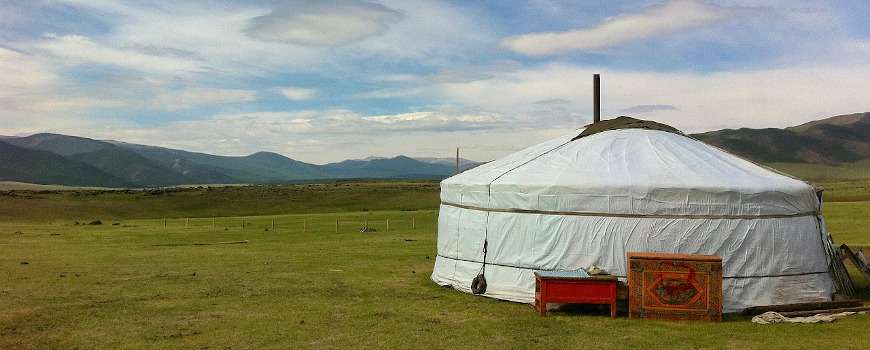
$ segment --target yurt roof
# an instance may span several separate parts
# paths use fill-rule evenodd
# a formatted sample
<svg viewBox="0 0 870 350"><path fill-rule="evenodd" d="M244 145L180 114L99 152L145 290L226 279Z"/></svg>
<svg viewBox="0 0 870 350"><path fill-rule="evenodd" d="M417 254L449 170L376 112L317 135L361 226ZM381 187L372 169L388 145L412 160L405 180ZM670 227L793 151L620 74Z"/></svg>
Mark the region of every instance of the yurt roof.
<svg viewBox="0 0 870 350"><path fill-rule="evenodd" d="M444 180L442 184L442 201L455 204L492 208L572 212L576 211L613 214L740 215L803 215L816 211L818 204L814 188L807 183L776 172L684 135L679 130L663 124L625 117L592 124L584 129L525 149Z"/></svg>

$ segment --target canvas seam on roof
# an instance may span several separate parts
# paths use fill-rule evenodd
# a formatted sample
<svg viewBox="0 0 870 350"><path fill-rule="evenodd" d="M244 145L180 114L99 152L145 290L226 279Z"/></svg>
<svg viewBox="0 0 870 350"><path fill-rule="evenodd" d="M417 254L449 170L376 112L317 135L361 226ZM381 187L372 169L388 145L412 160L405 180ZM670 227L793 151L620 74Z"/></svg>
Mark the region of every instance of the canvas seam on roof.
<svg viewBox="0 0 870 350"><path fill-rule="evenodd" d="M491 196L491 185L496 181L502 177L510 172L519 168L547 154L560 148L564 146L574 140L570 140L538 155L514 167L509 169L503 173L499 175L489 182L487 186L488 195Z"/></svg>
<svg viewBox="0 0 870 350"><path fill-rule="evenodd" d="M491 185L500 178L508 173L529 163L553 151L565 146L573 140L570 140L559 145L536 156L516 166L509 169L491 180L487 185L487 204L492 200L491 191ZM483 249L484 261L481 267L481 275L485 272L488 240L489 218L490 212L486 212L486 215L484 229L484 240Z"/></svg>

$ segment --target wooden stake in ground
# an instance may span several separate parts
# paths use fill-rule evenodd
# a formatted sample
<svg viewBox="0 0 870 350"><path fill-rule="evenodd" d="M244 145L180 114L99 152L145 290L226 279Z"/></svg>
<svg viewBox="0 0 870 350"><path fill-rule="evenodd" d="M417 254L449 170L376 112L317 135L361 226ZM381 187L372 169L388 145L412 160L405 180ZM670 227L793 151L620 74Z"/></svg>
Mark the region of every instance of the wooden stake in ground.
<svg viewBox="0 0 870 350"><path fill-rule="evenodd" d="M412 217L412 230L417 228L416 227L415 217Z"/></svg>
<svg viewBox="0 0 870 350"><path fill-rule="evenodd" d="M388 217L386 220L386 231L389 232L390 228L390 223Z"/></svg>
<svg viewBox="0 0 870 350"><path fill-rule="evenodd" d="M274 231L275 229L275 219L273 216L271 224L271 231Z"/></svg>
<svg viewBox="0 0 870 350"><path fill-rule="evenodd" d="M335 227L335 233L339 233L339 218L336 218Z"/></svg>
<svg viewBox="0 0 870 350"><path fill-rule="evenodd" d="M187 218L186 219L185 228L188 228L189 227L189 223L190 221L189 217Z"/></svg>
<svg viewBox="0 0 870 350"><path fill-rule="evenodd" d="M246 227L245 219L246 218L242 218L242 231L245 231L245 225Z"/></svg>

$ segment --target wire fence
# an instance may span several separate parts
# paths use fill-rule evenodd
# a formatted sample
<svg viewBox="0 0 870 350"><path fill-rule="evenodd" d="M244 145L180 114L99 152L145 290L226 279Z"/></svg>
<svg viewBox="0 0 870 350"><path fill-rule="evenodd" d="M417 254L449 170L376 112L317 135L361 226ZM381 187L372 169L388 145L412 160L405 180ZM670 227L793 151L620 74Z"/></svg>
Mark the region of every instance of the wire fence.
<svg viewBox="0 0 870 350"><path fill-rule="evenodd" d="M281 216L206 217L163 218L159 219L136 220L142 222L147 222L149 226L156 226L168 231L187 230L273 232L277 233L286 232L334 232L332 233L382 231L382 232L415 230L432 228L437 222L437 213L417 213L413 214L338 214L334 215L322 214L307 216Z"/></svg>

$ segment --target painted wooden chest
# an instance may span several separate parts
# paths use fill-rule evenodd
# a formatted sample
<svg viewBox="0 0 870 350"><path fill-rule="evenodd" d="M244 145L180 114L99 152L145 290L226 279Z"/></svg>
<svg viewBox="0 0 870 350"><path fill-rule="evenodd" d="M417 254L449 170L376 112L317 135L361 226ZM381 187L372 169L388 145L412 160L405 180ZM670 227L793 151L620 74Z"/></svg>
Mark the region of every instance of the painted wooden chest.
<svg viewBox="0 0 870 350"><path fill-rule="evenodd" d="M629 252L628 257L629 318L721 321L722 313L722 260L718 256L679 254Z"/></svg>

